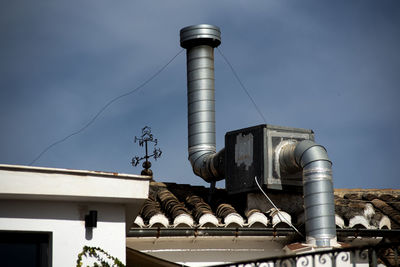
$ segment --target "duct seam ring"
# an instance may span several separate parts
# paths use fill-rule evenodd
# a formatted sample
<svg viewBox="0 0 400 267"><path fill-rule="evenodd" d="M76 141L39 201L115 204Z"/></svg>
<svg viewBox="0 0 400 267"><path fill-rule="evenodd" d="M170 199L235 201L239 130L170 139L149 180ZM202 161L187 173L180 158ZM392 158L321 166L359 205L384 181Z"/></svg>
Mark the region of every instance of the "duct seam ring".
<svg viewBox="0 0 400 267"><path fill-rule="evenodd" d="M197 145L195 146L189 147L188 150L189 154L191 154L201 151L209 151L215 153L216 153L216 147L212 145Z"/></svg>
<svg viewBox="0 0 400 267"><path fill-rule="evenodd" d="M309 177L321 178L322 179L326 177L329 177L327 178L331 179L332 174L327 172L321 173L322 172L317 173L313 172L311 173L303 173L304 180L305 179L307 179Z"/></svg>
<svg viewBox="0 0 400 267"><path fill-rule="evenodd" d="M304 170L304 173L327 173L331 174L332 172L333 171L329 169L331 168L312 168Z"/></svg>

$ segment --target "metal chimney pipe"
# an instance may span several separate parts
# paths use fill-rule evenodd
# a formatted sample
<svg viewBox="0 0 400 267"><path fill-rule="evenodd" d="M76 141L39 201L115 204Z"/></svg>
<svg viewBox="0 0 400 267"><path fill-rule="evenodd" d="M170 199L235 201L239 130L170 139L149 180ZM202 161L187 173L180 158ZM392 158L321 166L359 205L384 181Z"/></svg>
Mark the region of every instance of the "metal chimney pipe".
<svg viewBox="0 0 400 267"><path fill-rule="evenodd" d="M305 216L306 238L306 242L317 247L329 247L337 244L336 235L335 212L332 173L332 164L328 157L326 150L323 146L319 145L309 140L305 140L300 142L290 143L286 145L281 149L279 159L282 168L288 170L295 168L302 169L303 173L303 188Z"/></svg>
<svg viewBox="0 0 400 267"><path fill-rule="evenodd" d="M188 147L189 157L194 173L203 178L206 182L211 182L223 179L224 175L223 162L224 151L216 152L215 113L214 78L214 48L221 44L220 29L216 26L205 24L200 24L186 27L180 30L180 45L187 50L187 87L188 109Z"/></svg>

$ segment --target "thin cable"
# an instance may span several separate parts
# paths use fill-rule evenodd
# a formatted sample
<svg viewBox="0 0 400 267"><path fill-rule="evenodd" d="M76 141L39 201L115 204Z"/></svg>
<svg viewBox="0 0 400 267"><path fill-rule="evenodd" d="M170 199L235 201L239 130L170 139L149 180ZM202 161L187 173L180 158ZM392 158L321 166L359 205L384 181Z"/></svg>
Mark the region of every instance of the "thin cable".
<svg viewBox="0 0 400 267"><path fill-rule="evenodd" d="M280 216L281 217L301 236L304 237L293 224L286 219L277 207L273 202L263 190L259 184L257 180L257 177L255 177L255 181L260 190L264 195L267 199L277 211Z"/></svg>
<svg viewBox="0 0 400 267"><path fill-rule="evenodd" d="M261 111L258 107L256 103L242 82L232 65L229 61L217 46L217 49L218 51L225 61L230 68L235 77L239 83L241 87L250 99L254 106L257 111L261 117L265 124L267 124L266 120Z"/></svg>
<svg viewBox="0 0 400 267"><path fill-rule="evenodd" d="M176 57L177 57L182 53L184 49L182 49L176 54L163 66L156 72L141 84L135 88L128 92L120 95L114 98L105 104L95 115L87 124L78 130L55 142L45 148L29 165L33 165L36 161L40 159L42 155L46 153L48 150L57 145L65 141L71 137L79 134L82 132L92 124L94 123L101 113L103 113L109 106L115 102L120 99L136 92L142 88L146 85L162 72L168 65L174 61Z"/></svg>

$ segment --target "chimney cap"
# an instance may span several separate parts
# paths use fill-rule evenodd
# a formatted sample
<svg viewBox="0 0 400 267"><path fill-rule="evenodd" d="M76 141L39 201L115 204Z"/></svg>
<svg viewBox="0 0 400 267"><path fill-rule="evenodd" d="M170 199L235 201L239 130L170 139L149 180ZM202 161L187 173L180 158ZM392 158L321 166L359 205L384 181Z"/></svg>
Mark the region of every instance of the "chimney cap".
<svg viewBox="0 0 400 267"><path fill-rule="evenodd" d="M209 45L215 48L220 45L221 41L221 35L220 28L216 26L207 24L197 24L199 25L194 25L183 28L180 31L180 43L183 48L189 48L200 45Z"/></svg>

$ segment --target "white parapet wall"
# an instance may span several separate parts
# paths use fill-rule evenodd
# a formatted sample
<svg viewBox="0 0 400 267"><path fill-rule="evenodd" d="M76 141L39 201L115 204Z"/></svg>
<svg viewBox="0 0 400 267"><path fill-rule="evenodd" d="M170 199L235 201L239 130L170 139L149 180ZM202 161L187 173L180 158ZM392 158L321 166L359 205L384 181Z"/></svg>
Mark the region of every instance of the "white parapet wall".
<svg viewBox="0 0 400 267"><path fill-rule="evenodd" d="M0 231L9 233L28 232L49 234L49 261L52 266L76 266L77 256L82 250L84 246L100 247L125 263L126 245L126 230L134 220L148 195L150 177L135 175L99 172L57 169L7 165L0 165ZM97 211L97 227L85 227L85 217L91 211Z"/></svg>

